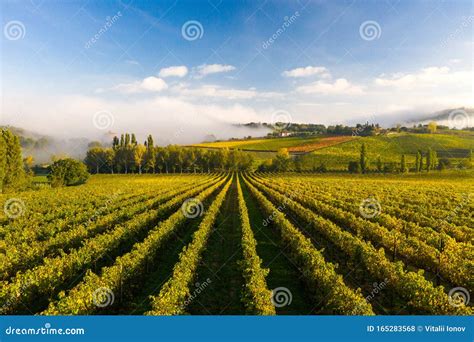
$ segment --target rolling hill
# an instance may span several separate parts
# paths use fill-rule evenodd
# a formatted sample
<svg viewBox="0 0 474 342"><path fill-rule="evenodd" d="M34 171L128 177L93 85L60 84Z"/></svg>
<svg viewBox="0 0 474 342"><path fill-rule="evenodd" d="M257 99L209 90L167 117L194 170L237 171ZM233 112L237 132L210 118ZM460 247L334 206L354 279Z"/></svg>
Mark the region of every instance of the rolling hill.
<svg viewBox="0 0 474 342"><path fill-rule="evenodd" d="M362 142L367 145L369 158L374 162L380 156L382 163L399 162L401 155L405 154L409 165L414 162L416 154L418 150L426 151L430 147L438 153L438 157L451 159L455 161L468 156L470 150L474 148L474 132L462 131L450 131L433 134L397 133L367 137L337 136L299 137L288 137L261 139L235 140L191 145L195 147L208 148L220 148L239 149L252 152L255 157L260 160L271 158L273 154L281 148L287 148L292 155L303 155L302 159L304 167L309 169L322 163L331 169L339 170L346 169L349 162L357 160Z"/></svg>

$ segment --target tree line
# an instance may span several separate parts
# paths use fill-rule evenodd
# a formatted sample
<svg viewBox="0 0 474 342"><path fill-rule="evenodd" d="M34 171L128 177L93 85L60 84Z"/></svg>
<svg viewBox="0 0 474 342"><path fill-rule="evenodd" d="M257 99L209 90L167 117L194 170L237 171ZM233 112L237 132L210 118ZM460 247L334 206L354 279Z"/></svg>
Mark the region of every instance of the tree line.
<svg viewBox="0 0 474 342"><path fill-rule="evenodd" d="M415 164L413 168L408 167L405 154L401 154L400 162L397 168L397 164L389 163L383 164L380 155L376 161L376 171L382 173L388 173L399 172L403 173L411 171L417 172L437 170L441 171L451 167L451 161L446 158L438 158L437 152L430 147L424 153L422 150L418 150L415 158ZM348 171L351 173L368 173L371 171L369 167L369 160L367 154L367 149L365 143L361 145L359 161L351 161L348 165ZM462 168L472 168L472 150L471 150L467 159L460 162L459 166Z"/></svg>
<svg viewBox="0 0 474 342"><path fill-rule="evenodd" d="M84 161L91 173L140 173L178 173L226 171L249 171L255 161L252 155L239 150L217 149L209 150L198 148L184 147L176 145L170 145L165 147L155 146L152 135L149 135L142 145L137 140L135 134L126 133L112 139L112 147L104 147L97 143L88 150Z"/></svg>

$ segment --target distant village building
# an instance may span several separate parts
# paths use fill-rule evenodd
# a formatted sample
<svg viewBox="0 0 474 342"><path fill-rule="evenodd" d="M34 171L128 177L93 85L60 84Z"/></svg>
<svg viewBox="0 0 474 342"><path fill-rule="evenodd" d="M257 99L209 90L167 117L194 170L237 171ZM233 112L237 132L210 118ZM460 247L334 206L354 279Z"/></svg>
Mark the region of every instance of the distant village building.
<svg viewBox="0 0 474 342"><path fill-rule="evenodd" d="M287 137L292 135L292 133L290 132L285 131L281 131L280 133L279 131L279 136L282 137Z"/></svg>

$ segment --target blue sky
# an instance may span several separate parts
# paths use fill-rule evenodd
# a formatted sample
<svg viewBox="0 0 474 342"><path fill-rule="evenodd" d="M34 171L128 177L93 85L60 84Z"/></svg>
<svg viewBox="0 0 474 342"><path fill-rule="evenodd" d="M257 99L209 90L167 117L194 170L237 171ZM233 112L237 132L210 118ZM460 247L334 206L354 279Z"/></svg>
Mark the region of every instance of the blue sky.
<svg viewBox="0 0 474 342"><path fill-rule="evenodd" d="M276 118L300 122L336 123L371 120L383 122L387 118L460 106L472 106L472 36L473 14L471 1L214 1L61 1L33 0L2 2L2 121L30 128L90 136L104 132L90 124L97 112L107 112L113 122L108 128L118 131L130 128L144 130L137 122L145 122L149 129L164 129L183 139L191 128L208 132L219 129L208 125L222 122L271 121ZM183 27L197 28L198 37L183 35Z"/></svg>

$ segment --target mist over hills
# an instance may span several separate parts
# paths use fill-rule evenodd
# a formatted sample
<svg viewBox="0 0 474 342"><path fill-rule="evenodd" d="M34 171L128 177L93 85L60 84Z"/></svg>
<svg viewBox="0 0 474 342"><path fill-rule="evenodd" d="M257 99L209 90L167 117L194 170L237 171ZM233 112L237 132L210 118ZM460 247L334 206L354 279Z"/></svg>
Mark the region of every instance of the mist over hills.
<svg viewBox="0 0 474 342"><path fill-rule="evenodd" d="M68 156L80 159L84 158L86 152L91 142L98 142L104 146L110 146L113 137L125 132L103 131L94 139L83 137L74 137L66 138L43 133L39 131L27 130L20 127L10 126L0 126L7 127L20 137L22 147L25 155L32 155L37 163L49 163L53 156ZM149 132L137 132L137 137L139 141L145 140L146 134L153 134L156 145L165 146L171 144L190 144L235 138L254 137L260 137L265 136L273 130L273 123L248 123L236 124L220 122L209 127L197 127L193 133L187 132L194 129L190 123L185 130L173 130L169 128L163 128L164 133L153 129ZM435 112L425 113L402 112L392 116L384 116L379 122L376 115L366 121L370 123L378 123L384 127L392 127L398 124L403 126L424 125L432 121L436 122L440 125L460 129L474 126L474 108L460 107L442 110ZM355 125L355 123L345 125Z"/></svg>

